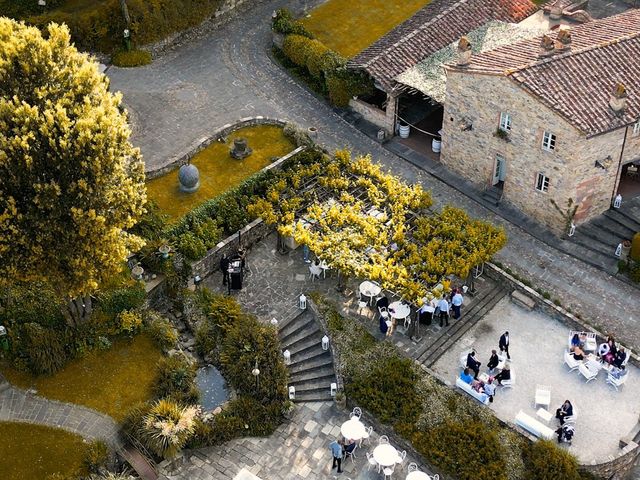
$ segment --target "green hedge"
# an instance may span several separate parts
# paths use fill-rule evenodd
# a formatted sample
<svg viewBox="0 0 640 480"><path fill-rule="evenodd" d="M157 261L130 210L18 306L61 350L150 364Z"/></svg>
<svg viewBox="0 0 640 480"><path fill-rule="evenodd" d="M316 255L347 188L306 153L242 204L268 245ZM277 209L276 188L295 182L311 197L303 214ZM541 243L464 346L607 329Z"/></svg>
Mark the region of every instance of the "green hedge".
<svg viewBox="0 0 640 480"><path fill-rule="evenodd" d="M578 473L578 465L576 459L566 451L559 449L553 441L543 440L537 440L533 445L523 448L523 455L526 467L525 474L525 480L554 480L558 479L569 480L578 480L583 477Z"/></svg>
<svg viewBox="0 0 640 480"><path fill-rule="evenodd" d="M111 62L115 66L128 68L142 66L146 65L151 63L152 59L151 53L143 50L133 50L129 51L125 50L120 50L112 55Z"/></svg>
<svg viewBox="0 0 640 480"><path fill-rule="evenodd" d="M301 22L296 21L290 11L284 7L276 11L276 14L272 21L272 28L275 32L287 35L292 34L301 35L309 38L313 38L313 34L307 30Z"/></svg>

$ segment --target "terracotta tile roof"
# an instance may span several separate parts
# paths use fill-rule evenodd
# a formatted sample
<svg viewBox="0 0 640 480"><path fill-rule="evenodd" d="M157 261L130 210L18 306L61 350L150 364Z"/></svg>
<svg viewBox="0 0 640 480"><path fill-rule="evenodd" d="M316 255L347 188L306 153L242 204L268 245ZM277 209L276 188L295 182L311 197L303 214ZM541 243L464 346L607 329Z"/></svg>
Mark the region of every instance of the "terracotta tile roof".
<svg viewBox="0 0 640 480"><path fill-rule="evenodd" d="M384 90L390 91L396 83L394 77L471 31L492 20L498 20L508 22L518 22L535 12L538 8L529 0L433 0L432 2L349 61L349 68L361 68L368 72Z"/></svg>
<svg viewBox="0 0 640 480"><path fill-rule="evenodd" d="M590 136L606 132L635 122L640 115L640 9L633 9L621 14L577 26L571 29L571 48L565 53L557 53L549 57L539 57L542 36L505 46L473 56L465 71L508 76L547 105L562 115L572 124ZM616 115L609 107L610 96L619 81L627 88L627 107L623 115ZM462 70L454 65L447 65L449 69ZM554 40L558 32L553 32L549 34Z"/></svg>

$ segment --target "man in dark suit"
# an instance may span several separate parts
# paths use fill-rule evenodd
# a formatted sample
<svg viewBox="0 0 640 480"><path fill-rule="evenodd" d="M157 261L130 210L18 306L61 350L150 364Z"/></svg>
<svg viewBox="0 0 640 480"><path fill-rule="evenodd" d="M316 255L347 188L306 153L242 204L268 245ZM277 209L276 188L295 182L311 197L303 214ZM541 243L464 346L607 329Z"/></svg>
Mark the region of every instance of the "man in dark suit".
<svg viewBox="0 0 640 480"><path fill-rule="evenodd" d="M223 285L226 286L229 278L229 273L228 271L230 262L226 254L223 254L221 259L220 262L220 269L222 273L223 279Z"/></svg>
<svg viewBox="0 0 640 480"><path fill-rule="evenodd" d="M473 349L468 355L466 364L468 368L474 371L474 379L477 379L479 372L479 371L481 364L475 357L475 352Z"/></svg>
<svg viewBox="0 0 640 480"><path fill-rule="evenodd" d="M498 358L496 350L492 350L491 356L489 362L487 363L487 367L489 370L493 370L498 366L499 362L499 358Z"/></svg>
<svg viewBox="0 0 640 480"><path fill-rule="evenodd" d="M509 347L510 341L509 336L509 332L505 331L501 336L499 340L499 348L501 352L506 352L508 360L509 359L510 359Z"/></svg>

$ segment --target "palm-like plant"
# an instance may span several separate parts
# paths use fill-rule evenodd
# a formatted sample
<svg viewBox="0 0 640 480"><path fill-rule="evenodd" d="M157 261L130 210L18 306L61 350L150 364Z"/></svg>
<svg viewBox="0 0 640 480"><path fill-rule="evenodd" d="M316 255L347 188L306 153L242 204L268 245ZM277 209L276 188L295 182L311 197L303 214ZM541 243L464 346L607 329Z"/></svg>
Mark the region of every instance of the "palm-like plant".
<svg viewBox="0 0 640 480"><path fill-rule="evenodd" d="M158 455L164 458L173 458L184 446L195 430L195 421L200 411L200 407L196 406L183 407L173 401L162 399L155 403L144 419L143 426L145 440L146 445Z"/></svg>

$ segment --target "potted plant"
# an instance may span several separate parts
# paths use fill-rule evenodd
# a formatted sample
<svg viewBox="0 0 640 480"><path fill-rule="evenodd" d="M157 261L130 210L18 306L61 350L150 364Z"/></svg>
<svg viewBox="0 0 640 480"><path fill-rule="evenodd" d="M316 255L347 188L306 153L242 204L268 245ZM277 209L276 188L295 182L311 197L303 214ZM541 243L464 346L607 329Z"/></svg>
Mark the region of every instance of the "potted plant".
<svg viewBox="0 0 640 480"><path fill-rule="evenodd" d="M510 141L508 132L507 131L502 129L503 128L497 128L494 134L494 137L496 137L505 141L508 142Z"/></svg>
<svg viewBox="0 0 640 480"><path fill-rule="evenodd" d="M346 410L346 397L344 393L345 392L337 392L335 396L335 402L337 407L341 410Z"/></svg>
<svg viewBox="0 0 640 480"><path fill-rule="evenodd" d="M628 257L631 250L632 243L630 240L626 239L622 241L621 261L622 260L626 260Z"/></svg>

